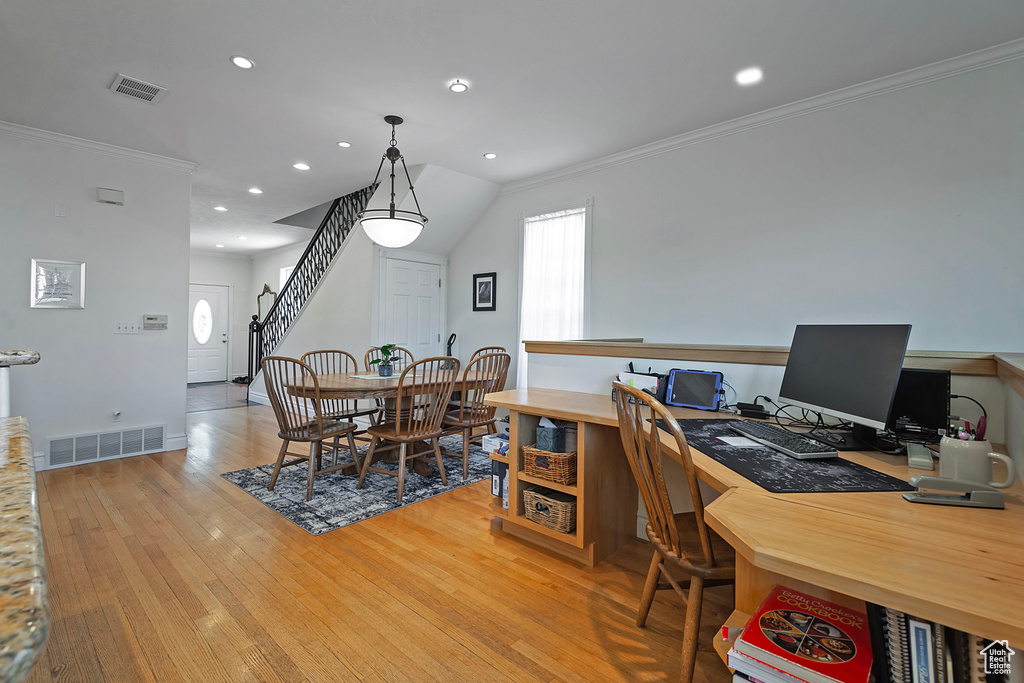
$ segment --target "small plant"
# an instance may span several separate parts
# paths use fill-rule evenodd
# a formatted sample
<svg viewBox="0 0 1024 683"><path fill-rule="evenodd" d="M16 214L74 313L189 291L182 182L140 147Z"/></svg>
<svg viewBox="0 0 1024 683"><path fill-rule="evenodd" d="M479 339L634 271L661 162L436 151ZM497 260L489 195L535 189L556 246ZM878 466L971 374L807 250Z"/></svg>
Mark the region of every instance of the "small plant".
<svg viewBox="0 0 1024 683"><path fill-rule="evenodd" d="M380 347L381 358L370 360L369 365L378 365L379 373L382 376L390 376L392 373L392 364L391 359L393 350L397 346L394 344L386 344Z"/></svg>

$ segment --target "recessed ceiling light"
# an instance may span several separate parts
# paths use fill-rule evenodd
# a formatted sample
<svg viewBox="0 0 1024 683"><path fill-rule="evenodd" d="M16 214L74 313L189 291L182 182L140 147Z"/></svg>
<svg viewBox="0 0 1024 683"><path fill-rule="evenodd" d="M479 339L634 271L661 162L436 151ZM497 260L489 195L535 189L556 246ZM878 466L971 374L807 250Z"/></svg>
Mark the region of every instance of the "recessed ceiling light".
<svg viewBox="0 0 1024 683"><path fill-rule="evenodd" d="M735 78L736 81L739 85L744 86L756 84L762 81L763 77L763 71L757 67L751 67L742 70L736 73Z"/></svg>
<svg viewBox="0 0 1024 683"><path fill-rule="evenodd" d="M253 194L261 194L264 192L259 188L255 187L251 187L248 191Z"/></svg>
<svg viewBox="0 0 1024 683"><path fill-rule="evenodd" d="M462 93L468 90L469 87L468 83L460 81L458 78L450 83L448 87L451 92L456 93Z"/></svg>
<svg viewBox="0 0 1024 683"><path fill-rule="evenodd" d="M248 58L240 55L236 55L231 57L232 63L238 67L244 69L249 69L255 66L255 62Z"/></svg>
<svg viewBox="0 0 1024 683"><path fill-rule="evenodd" d="M214 210L221 212L224 212L228 210L226 207L222 206L216 206L215 205Z"/></svg>
<svg viewBox="0 0 1024 683"><path fill-rule="evenodd" d="M351 147L351 143L346 141L339 141L337 144L338 146L343 148L347 148Z"/></svg>
<svg viewBox="0 0 1024 683"><path fill-rule="evenodd" d="M218 248L224 248L224 245L222 244L216 244L215 247Z"/></svg>
<svg viewBox="0 0 1024 683"><path fill-rule="evenodd" d="M309 165L305 163L300 162L298 163L293 164L293 168L303 171L310 170L310 166Z"/></svg>
<svg viewBox="0 0 1024 683"><path fill-rule="evenodd" d="M486 153L483 155L485 159L494 159L498 156L497 155L496 153Z"/></svg>
<svg viewBox="0 0 1024 683"><path fill-rule="evenodd" d="M238 236L237 239L241 240L245 240L248 238L245 236Z"/></svg>

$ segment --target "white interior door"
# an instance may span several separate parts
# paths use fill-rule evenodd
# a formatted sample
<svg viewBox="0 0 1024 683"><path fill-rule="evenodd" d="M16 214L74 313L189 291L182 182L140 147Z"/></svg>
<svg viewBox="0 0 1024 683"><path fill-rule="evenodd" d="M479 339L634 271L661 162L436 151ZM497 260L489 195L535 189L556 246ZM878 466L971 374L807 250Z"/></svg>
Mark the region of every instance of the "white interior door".
<svg viewBox="0 0 1024 683"><path fill-rule="evenodd" d="M381 343L393 343L408 349L417 360L442 354L441 329L441 266L437 264L387 258L385 267L383 336Z"/></svg>
<svg viewBox="0 0 1024 683"><path fill-rule="evenodd" d="M187 377L187 383L226 381L229 340L228 333L229 287L221 285L202 285L190 284L189 301L189 335Z"/></svg>

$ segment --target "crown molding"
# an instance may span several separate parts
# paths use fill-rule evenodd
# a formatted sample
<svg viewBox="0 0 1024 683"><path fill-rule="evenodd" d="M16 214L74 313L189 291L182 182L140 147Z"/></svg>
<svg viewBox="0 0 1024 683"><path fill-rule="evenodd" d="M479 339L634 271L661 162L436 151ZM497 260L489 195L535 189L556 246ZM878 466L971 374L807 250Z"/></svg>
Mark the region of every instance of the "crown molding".
<svg viewBox="0 0 1024 683"><path fill-rule="evenodd" d="M43 130L0 121L0 134L78 149L136 162L187 172L192 175L200 166L196 163L153 154Z"/></svg>
<svg viewBox="0 0 1024 683"><path fill-rule="evenodd" d="M941 79L992 66L1024 57L1024 38L999 45L816 96L682 134L619 153L559 170L503 185L497 195L502 196L539 187L636 161L800 116L913 87Z"/></svg>

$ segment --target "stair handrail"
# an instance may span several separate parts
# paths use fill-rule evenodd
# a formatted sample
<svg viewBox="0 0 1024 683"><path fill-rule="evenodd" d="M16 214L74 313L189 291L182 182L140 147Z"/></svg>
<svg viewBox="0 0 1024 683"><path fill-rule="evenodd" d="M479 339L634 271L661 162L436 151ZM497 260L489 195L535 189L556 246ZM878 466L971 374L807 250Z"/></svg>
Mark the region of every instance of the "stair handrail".
<svg viewBox="0 0 1024 683"><path fill-rule="evenodd" d="M259 371L262 359L278 345L345 244L357 218L357 214L365 208L376 188L374 184L334 200L321 223L298 260L295 267L262 321L254 314L249 325L248 375L245 380L250 384Z"/></svg>

